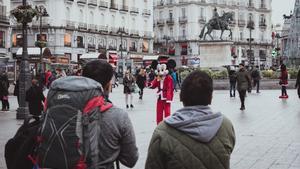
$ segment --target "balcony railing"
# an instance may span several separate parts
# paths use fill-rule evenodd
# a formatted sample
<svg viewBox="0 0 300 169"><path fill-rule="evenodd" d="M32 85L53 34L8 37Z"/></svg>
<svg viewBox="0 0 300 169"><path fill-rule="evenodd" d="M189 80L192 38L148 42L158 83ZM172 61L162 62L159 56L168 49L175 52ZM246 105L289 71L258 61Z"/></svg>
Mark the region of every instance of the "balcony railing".
<svg viewBox="0 0 300 169"><path fill-rule="evenodd" d="M165 22L164 19L161 19L157 20L157 26L163 26Z"/></svg>
<svg viewBox="0 0 300 169"><path fill-rule="evenodd" d="M143 10L143 15L151 15L151 14L150 10L146 9Z"/></svg>
<svg viewBox="0 0 300 169"><path fill-rule="evenodd" d="M0 16L0 23L9 24L9 18L7 16L1 15Z"/></svg>
<svg viewBox="0 0 300 169"><path fill-rule="evenodd" d="M67 20L66 23L66 27L71 29L75 29L75 24L77 24L73 21L71 21Z"/></svg>
<svg viewBox="0 0 300 169"><path fill-rule="evenodd" d="M113 34L117 34L119 29L120 28L115 27L111 27L110 29L110 33Z"/></svg>
<svg viewBox="0 0 300 169"><path fill-rule="evenodd" d="M99 7L104 8L108 8L108 3L109 2L101 1L100 0Z"/></svg>
<svg viewBox="0 0 300 169"><path fill-rule="evenodd" d="M179 17L179 23L183 24L186 23L187 23L188 19L186 16L183 16Z"/></svg>
<svg viewBox="0 0 300 169"><path fill-rule="evenodd" d="M66 2L71 4L72 2L73 4L74 0L66 0Z"/></svg>
<svg viewBox="0 0 300 169"><path fill-rule="evenodd" d="M99 26L98 30L101 32L108 32L108 26Z"/></svg>
<svg viewBox="0 0 300 169"><path fill-rule="evenodd" d="M114 10L118 10L118 5L115 3L111 3L110 5L110 9Z"/></svg>
<svg viewBox="0 0 300 169"><path fill-rule="evenodd" d="M168 0L166 3L166 5L170 5L175 4L175 0Z"/></svg>
<svg viewBox="0 0 300 169"><path fill-rule="evenodd" d="M130 12L131 13L139 13L139 9L136 7L131 7Z"/></svg>
<svg viewBox="0 0 300 169"><path fill-rule="evenodd" d="M88 27L89 30L93 31L97 31L97 25L93 24L89 24Z"/></svg>
<svg viewBox="0 0 300 169"><path fill-rule="evenodd" d="M128 10L128 6L124 5L123 4L120 8L120 11L128 12L129 8Z"/></svg>
<svg viewBox="0 0 300 169"><path fill-rule="evenodd" d="M189 2L189 0L179 0L179 3L185 3Z"/></svg>
<svg viewBox="0 0 300 169"><path fill-rule="evenodd" d="M239 19L238 22L238 26L240 27L244 27L246 25L246 21L244 20Z"/></svg>
<svg viewBox="0 0 300 169"><path fill-rule="evenodd" d="M252 8L251 9L256 7L254 7L254 3L253 2L249 3L248 4L248 8Z"/></svg>
<svg viewBox="0 0 300 169"><path fill-rule="evenodd" d="M137 30L131 30L130 33L130 35L135 36L139 36L139 31Z"/></svg>
<svg viewBox="0 0 300 169"><path fill-rule="evenodd" d="M80 29L87 30L87 24L85 23L79 23L78 28Z"/></svg>
<svg viewBox="0 0 300 169"><path fill-rule="evenodd" d="M265 22L260 21L259 23L259 27L262 29L266 29L267 26Z"/></svg>
<svg viewBox="0 0 300 169"><path fill-rule="evenodd" d="M86 4L87 2L87 0L77 0L77 3L80 4Z"/></svg>
<svg viewBox="0 0 300 169"><path fill-rule="evenodd" d="M89 0L88 5L93 6L97 6L97 0Z"/></svg>
<svg viewBox="0 0 300 169"><path fill-rule="evenodd" d="M186 41L187 39L186 35L180 35L182 36L178 36L178 40L181 41Z"/></svg>
<svg viewBox="0 0 300 169"><path fill-rule="evenodd" d="M166 21L167 24L169 25L173 25L174 23L174 19L172 18L168 18Z"/></svg>
<svg viewBox="0 0 300 169"><path fill-rule="evenodd" d="M200 16L198 20L199 23L204 24L206 23L206 19L202 16Z"/></svg>

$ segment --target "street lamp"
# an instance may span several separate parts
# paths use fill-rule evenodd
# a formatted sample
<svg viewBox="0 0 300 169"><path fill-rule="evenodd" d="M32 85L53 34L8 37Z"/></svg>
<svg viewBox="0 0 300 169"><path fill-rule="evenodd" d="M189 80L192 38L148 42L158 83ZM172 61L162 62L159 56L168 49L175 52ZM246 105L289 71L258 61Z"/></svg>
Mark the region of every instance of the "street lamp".
<svg viewBox="0 0 300 169"><path fill-rule="evenodd" d="M119 35L120 33L121 43L119 47L119 51L121 51L121 58L122 62L121 66L117 67L119 68L118 71L119 73L123 73L124 72L123 68L124 69L123 65L124 65L123 50L123 34L127 33L126 32L124 28L125 27L120 27L118 31L117 32Z"/></svg>
<svg viewBox="0 0 300 169"><path fill-rule="evenodd" d="M164 39L166 40L165 49L165 53L167 56L168 53L168 51L167 48L168 50L167 46L168 42L170 39L170 37L166 35L164 35L163 38Z"/></svg>
<svg viewBox="0 0 300 169"><path fill-rule="evenodd" d="M248 28L250 32L250 36L249 39L246 40L249 40L249 50L248 57L251 65L251 59L252 61L253 57L252 53L253 55L252 50L252 40L253 42L252 35L252 30L254 30L254 25L255 27L253 20L252 22L252 18L250 18L249 23L248 21L247 28Z"/></svg>
<svg viewBox="0 0 300 169"><path fill-rule="evenodd" d="M43 17L47 17L50 15L47 12L46 8L42 5L38 6L35 6L35 8L37 12L37 19L41 20L40 21L40 25L39 27L40 31L40 35L38 40L37 38L39 44L40 50L40 74L41 72L40 76L41 76L43 72L44 74L43 63L43 57L42 50L45 45L46 42L43 42L42 37L42 19Z"/></svg>
<svg viewBox="0 0 300 169"><path fill-rule="evenodd" d="M277 53L276 60L278 60L278 56L280 56L280 52L279 54L280 49L279 44L279 40L281 37L279 33L276 33L275 37L276 39L277 46L275 50L276 50ZM282 59L283 58L279 57L279 64L277 65L281 65L282 63Z"/></svg>

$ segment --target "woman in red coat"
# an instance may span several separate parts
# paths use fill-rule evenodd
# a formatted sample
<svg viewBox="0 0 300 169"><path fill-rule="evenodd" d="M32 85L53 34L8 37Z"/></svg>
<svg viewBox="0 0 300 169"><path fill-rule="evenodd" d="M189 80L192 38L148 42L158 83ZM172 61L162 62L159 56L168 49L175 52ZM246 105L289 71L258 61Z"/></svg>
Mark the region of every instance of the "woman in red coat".
<svg viewBox="0 0 300 169"><path fill-rule="evenodd" d="M286 87L288 86L288 73L285 65L283 63L281 66L281 74L279 80L280 78L279 84L281 85L282 89L282 95L278 97L281 98L288 98Z"/></svg>

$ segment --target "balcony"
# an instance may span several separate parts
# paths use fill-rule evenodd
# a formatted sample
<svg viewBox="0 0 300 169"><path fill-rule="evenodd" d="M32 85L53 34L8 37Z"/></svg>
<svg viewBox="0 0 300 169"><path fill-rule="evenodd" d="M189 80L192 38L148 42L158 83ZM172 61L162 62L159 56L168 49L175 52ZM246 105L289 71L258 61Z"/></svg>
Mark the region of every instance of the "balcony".
<svg viewBox="0 0 300 169"><path fill-rule="evenodd" d="M206 19L202 16L200 16L198 20L199 23L201 24L205 24L206 23Z"/></svg>
<svg viewBox="0 0 300 169"><path fill-rule="evenodd" d="M79 4L83 4L81 5L87 4L87 0L77 0L78 5Z"/></svg>
<svg viewBox="0 0 300 169"><path fill-rule="evenodd" d="M101 33L106 32L107 34L108 30L108 26L99 26L99 29L98 27L99 32L103 32Z"/></svg>
<svg viewBox="0 0 300 169"><path fill-rule="evenodd" d="M262 29L266 29L267 27L266 23L261 21L259 23L259 27Z"/></svg>
<svg viewBox="0 0 300 169"><path fill-rule="evenodd" d="M93 24L89 24L88 27L89 30L92 31L97 31L97 25Z"/></svg>
<svg viewBox="0 0 300 169"><path fill-rule="evenodd" d="M189 19L185 16L181 16L180 18L179 16L179 23L182 24L186 24L188 20Z"/></svg>
<svg viewBox="0 0 300 169"><path fill-rule="evenodd" d="M139 31L137 30L131 30L130 33L131 36L138 37L139 35Z"/></svg>
<svg viewBox="0 0 300 169"><path fill-rule="evenodd" d="M102 1L100 1L99 6L99 8L108 8L108 2Z"/></svg>
<svg viewBox="0 0 300 169"><path fill-rule="evenodd" d="M75 29L75 22L73 21L66 20L66 28L69 29Z"/></svg>
<svg viewBox="0 0 300 169"><path fill-rule="evenodd" d="M260 7L260 9L263 9L267 10L267 8L265 4L261 4Z"/></svg>
<svg viewBox="0 0 300 169"><path fill-rule="evenodd" d="M238 26L241 27L245 27L246 25L246 21L244 20L239 19L238 22Z"/></svg>
<svg viewBox="0 0 300 169"><path fill-rule="evenodd" d="M152 32L148 31L145 31L144 33L144 37L147 38L152 38Z"/></svg>
<svg viewBox="0 0 300 169"><path fill-rule="evenodd" d="M165 21L163 20L165 19L160 19L158 20L157 21L157 26L164 26Z"/></svg>
<svg viewBox="0 0 300 169"><path fill-rule="evenodd" d="M166 3L166 5L171 5L175 4L174 0L168 0Z"/></svg>
<svg viewBox="0 0 300 169"><path fill-rule="evenodd" d="M150 16L151 14L150 10L146 9L143 10L143 15Z"/></svg>
<svg viewBox="0 0 300 169"><path fill-rule="evenodd" d="M139 13L139 9L135 7L131 7L130 12L131 13L138 14Z"/></svg>
<svg viewBox="0 0 300 169"><path fill-rule="evenodd" d="M128 6L124 5L123 4L120 8L120 11L124 12L128 12L129 10Z"/></svg>
<svg viewBox="0 0 300 169"><path fill-rule="evenodd" d="M186 35L180 35L182 36L178 36L178 41L186 41L187 39Z"/></svg>
<svg viewBox="0 0 300 169"><path fill-rule="evenodd" d="M249 2L247 7L250 9L254 9L255 7L253 2L250 3Z"/></svg>
<svg viewBox="0 0 300 169"><path fill-rule="evenodd" d="M98 6L97 5L97 0L89 0L88 5L94 7Z"/></svg>
<svg viewBox="0 0 300 169"><path fill-rule="evenodd" d="M115 36L118 32L119 28L115 27L111 27L110 30L110 34L115 34Z"/></svg>
<svg viewBox="0 0 300 169"><path fill-rule="evenodd" d="M172 18L168 18L166 21L167 24L170 25L174 25L174 19Z"/></svg>
<svg viewBox="0 0 300 169"><path fill-rule="evenodd" d="M85 23L79 23L78 28L79 29L83 30L87 30L87 24Z"/></svg>
<svg viewBox="0 0 300 169"><path fill-rule="evenodd" d="M67 0L64 2L71 4L75 1L73 0Z"/></svg>
<svg viewBox="0 0 300 169"><path fill-rule="evenodd" d="M7 16L1 15L0 16L0 24L4 24L9 25L10 23L9 22L9 18Z"/></svg>
<svg viewBox="0 0 300 169"><path fill-rule="evenodd" d="M110 5L110 9L113 10L118 10L118 5L114 3L111 3Z"/></svg>

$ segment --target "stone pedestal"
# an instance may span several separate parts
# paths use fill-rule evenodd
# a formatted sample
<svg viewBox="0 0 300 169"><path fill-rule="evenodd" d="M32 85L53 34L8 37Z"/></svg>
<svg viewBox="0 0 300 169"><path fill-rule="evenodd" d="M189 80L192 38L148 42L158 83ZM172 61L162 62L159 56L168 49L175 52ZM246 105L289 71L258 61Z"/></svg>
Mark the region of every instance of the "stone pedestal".
<svg viewBox="0 0 300 169"><path fill-rule="evenodd" d="M199 42L200 56L200 67L219 67L232 64L231 48L233 44L233 42L231 41L201 41L203 42Z"/></svg>

